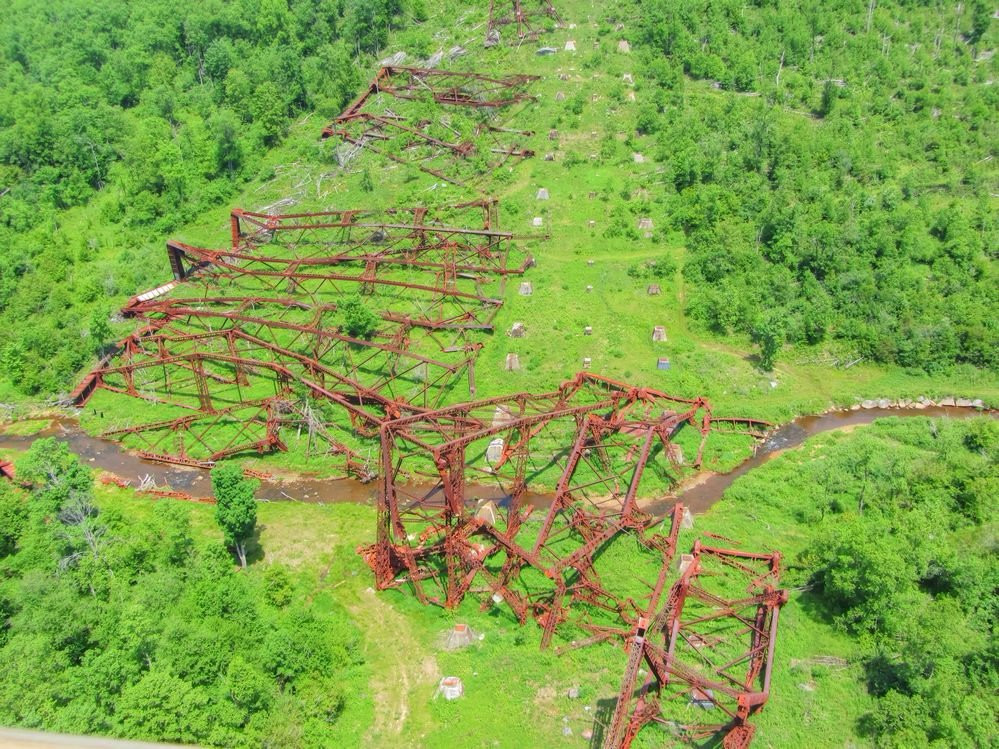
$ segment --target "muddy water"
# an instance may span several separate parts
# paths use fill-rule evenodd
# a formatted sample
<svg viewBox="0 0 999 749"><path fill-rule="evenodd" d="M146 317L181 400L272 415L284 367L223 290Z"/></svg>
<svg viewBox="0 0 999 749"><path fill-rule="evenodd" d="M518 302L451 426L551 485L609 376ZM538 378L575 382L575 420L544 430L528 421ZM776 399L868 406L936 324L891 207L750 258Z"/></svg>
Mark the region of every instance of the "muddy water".
<svg viewBox="0 0 999 749"><path fill-rule="evenodd" d="M934 406L921 409L882 409L838 410L819 415L801 416L775 430L757 449L754 455L729 472L700 474L680 488L676 496L651 503L644 509L655 514L664 514L678 498L694 513L702 513L719 500L726 489L737 479L785 451L800 446L807 438L824 432L845 429L870 423L879 418L924 416L929 417L966 418L983 413L970 408ZM996 417L995 411L986 413Z"/></svg>
<svg viewBox="0 0 999 749"><path fill-rule="evenodd" d="M158 488L167 488L188 493L197 497L208 497L212 495L209 473L206 469L160 463L143 459L124 450L120 444L91 436L83 432L73 420L66 418L54 419L45 430L30 436L0 435L0 449L26 450L36 438L53 437L68 444L70 449L81 457L82 462L94 468L108 471L138 487L147 475ZM346 502L363 503L373 501L376 483L366 484L350 479L329 479L323 480L303 478L295 481L265 480L256 494L260 499L323 502Z"/></svg>
<svg viewBox="0 0 999 749"><path fill-rule="evenodd" d="M930 407L923 409L868 409L835 411L820 415L800 417L774 431L757 449L755 454L730 472L721 474L704 473L687 482L675 495L645 504L645 509L655 514L666 514L678 498L695 513L703 512L716 502L735 480L784 451L798 446L809 437L823 432L867 424L878 418L915 416L965 418L978 414L974 409L951 407ZM212 496L208 470L148 461L127 452L119 444L86 435L72 419L58 417L42 431L30 436L0 435L0 449L26 450L34 439L51 436L67 443L85 464L110 472L136 486L147 476L159 487L186 492L197 497ZM298 501L324 503L374 503L378 482L364 483L351 479L326 479L298 478L293 480L263 480L258 491L258 498L277 501ZM413 485L404 488L404 501L439 503L444 500L433 487ZM511 499L497 487L475 485L468 493L477 501L491 500L502 507ZM550 504L551 495L530 493L525 499L533 506L542 507Z"/></svg>

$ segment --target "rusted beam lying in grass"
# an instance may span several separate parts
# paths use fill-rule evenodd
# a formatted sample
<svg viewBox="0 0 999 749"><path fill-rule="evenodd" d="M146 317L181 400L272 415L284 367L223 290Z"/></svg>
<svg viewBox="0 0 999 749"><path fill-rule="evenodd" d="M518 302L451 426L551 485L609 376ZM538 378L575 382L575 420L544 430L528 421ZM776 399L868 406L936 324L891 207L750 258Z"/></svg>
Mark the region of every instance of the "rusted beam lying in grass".
<svg viewBox="0 0 999 749"><path fill-rule="evenodd" d="M376 212L359 210L281 215L233 210L229 249L207 249L171 240L166 249L175 281L129 300L122 314L137 321L137 328L86 376L74 394L74 403L82 405L100 389L173 410L169 418L143 419L140 411L106 433L159 459L203 465L238 452L284 449L278 430L307 430L310 447L341 458L348 472L367 478L373 474L370 456L360 468L358 437L375 438L381 422L439 407L459 379L467 376L470 393L474 395L474 363L482 344L473 337L490 330L510 275L522 274L534 261L515 247L512 233L500 231L496 201L483 200L434 211L423 207ZM352 335L340 308L347 303L363 307L374 320L370 328ZM241 424L218 415L250 403L259 411Z"/></svg>
<svg viewBox="0 0 999 749"><path fill-rule="evenodd" d="M516 25L516 36L517 40L537 39L543 29L538 27L538 21L547 22L557 27L562 24L558 13L550 0L539 0L535 2L525 2L521 0L513 0L509 3L490 0L485 46L492 47L500 43L504 26Z"/></svg>

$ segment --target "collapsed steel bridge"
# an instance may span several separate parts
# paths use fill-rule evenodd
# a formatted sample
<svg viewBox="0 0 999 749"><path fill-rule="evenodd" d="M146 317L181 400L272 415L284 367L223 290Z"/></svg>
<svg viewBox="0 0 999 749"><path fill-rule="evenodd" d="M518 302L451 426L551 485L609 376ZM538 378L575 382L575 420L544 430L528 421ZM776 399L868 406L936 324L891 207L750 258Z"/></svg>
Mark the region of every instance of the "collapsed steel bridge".
<svg viewBox="0 0 999 749"><path fill-rule="evenodd" d="M349 150L337 152L341 163L346 164L360 150L367 150L402 165L409 165L446 182L464 186L464 181L455 173L459 162L477 160L479 171L498 168L509 160L528 158L535 154L523 144L534 132L514 128L498 118L498 113L516 104L533 101L526 88L539 77L530 75L491 76L479 73L387 65L381 68L367 88L321 133L322 138L338 138ZM460 121L448 116L441 106L466 115ZM427 105L434 105L435 117L428 116Z"/></svg>
<svg viewBox="0 0 999 749"><path fill-rule="evenodd" d="M695 741L721 736L724 749L748 748L756 728L747 721L769 698L779 611L788 598L787 591L779 589L780 553L758 553L708 546L696 540L691 554L682 562L683 572L662 600L668 565L662 568L646 608L630 635L629 655L613 715L603 734L603 749L628 749L642 727L656 722L673 735ZM648 676L636 693L640 665L648 667Z"/></svg>
<svg viewBox="0 0 999 749"><path fill-rule="evenodd" d="M629 653L615 711L603 729L604 748L628 747L644 725L657 722L675 735L695 739L721 735L727 749L747 746L754 732L747 719L767 701L779 609L787 595L776 588L780 557L696 544L676 582L668 587L681 528L690 519L678 503L665 523L644 510L643 499L660 494L702 463L708 438L758 440L771 425L757 420L714 416L707 400L682 398L584 372L547 394L520 393L475 401L475 359L503 301L507 277L526 273L534 260L500 229L496 201L482 200L441 209L347 210L277 215L237 209L231 213L229 247L214 249L173 241L166 244L173 280L129 300L121 313L138 324L81 382L70 398L79 407L98 397L131 398L143 404L103 432L150 459L207 467L226 456L286 449L290 433L307 434L307 453L328 455L353 477L380 480L376 543L360 549L380 588L409 587L422 602L453 608L470 595L486 607L505 606L519 622L537 621L546 648L560 631L569 648L616 640ZM535 76L498 76L387 66L322 134L459 185L456 164L472 160L479 170L533 155L522 143L532 133L506 127L495 114L531 99L526 90ZM623 588L601 571L603 554L621 538L634 540L648 593ZM491 6L487 40L504 24L516 23L519 39L536 35L523 4L515 1L511 17ZM369 331L350 333L344 310L360 306L376 320ZM427 117L428 105L479 114L467 121ZM550 3L540 2L539 14L559 20ZM453 405L464 380L471 400ZM691 718L691 706L718 720ZM643 662L650 675L636 691Z"/></svg>
<svg viewBox="0 0 999 749"><path fill-rule="evenodd" d="M420 600L454 608L474 586L508 605L521 622L535 616L544 629L544 646L575 600L611 608L626 618L638 612L624 602L612 602L601 587L594 561L603 546L621 532L634 532L649 548L672 549L673 544L649 531L658 522L640 509L639 499L678 482L685 465L699 466L709 433L738 432L751 441L769 425L751 419L714 418L705 399L686 399L583 372L551 393L502 396L417 413L384 422L380 428L381 483L377 542L361 551L373 569L379 588L409 585ZM545 508L531 501L531 488L540 485L554 488Z"/></svg>
<svg viewBox="0 0 999 749"><path fill-rule="evenodd" d="M534 260L512 243L513 234L499 230L496 201L483 200L438 210L346 211L276 215L239 210L232 211L230 247L212 250L170 240L166 248L174 280L128 301L121 313L138 324L79 384L70 399L82 407L98 389L138 399L174 412L170 417L143 422L144 409L133 413L129 422L106 430L105 436L122 440L148 458L202 466L238 452L284 449L281 430L307 429L311 451L341 456L347 473L366 479L372 475L372 460L360 454L357 436L375 438L381 421L438 407L466 379L469 396L475 393L474 362L481 345L476 335L491 332L495 314L503 302L507 276L524 274ZM345 300L356 300L378 320L371 336L350 335L340 312Z"/></svg>

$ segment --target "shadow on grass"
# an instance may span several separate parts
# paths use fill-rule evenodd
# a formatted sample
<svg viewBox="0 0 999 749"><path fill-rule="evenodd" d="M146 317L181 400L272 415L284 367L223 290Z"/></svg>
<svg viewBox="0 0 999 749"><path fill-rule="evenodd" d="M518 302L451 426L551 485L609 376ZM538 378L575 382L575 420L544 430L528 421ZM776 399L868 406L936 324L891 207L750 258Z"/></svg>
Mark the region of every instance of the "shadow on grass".
<svg viewBox="0 0 999 749"><path fill-rule="evenodd" d="M262 561L266 558L266 554L260 542L261 533L267 529L267 525L257 524L253 533L246 543L246 555L248 567Z"/></svg>
<svg viewBox="0 0 999 749"><path fill-rule="evenodd" d="M834 625L837 612L822 599L820 595L811 590L805 590L797 598L796 603L798 608L813 621L827 625Z"/></svg>

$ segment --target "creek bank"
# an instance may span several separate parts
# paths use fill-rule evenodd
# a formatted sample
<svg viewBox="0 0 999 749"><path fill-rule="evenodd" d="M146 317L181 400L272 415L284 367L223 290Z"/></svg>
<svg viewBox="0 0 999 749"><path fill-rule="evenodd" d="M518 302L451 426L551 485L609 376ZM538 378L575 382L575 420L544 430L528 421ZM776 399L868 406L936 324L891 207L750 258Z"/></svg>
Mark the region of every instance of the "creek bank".
<svg viewBox="0 0 999 749"><path fill-rule="evenodd" d="M807 438L820 433L868 424L879 418L918 416L950 418L965 418L984 413L994 417L997 412L987 410L981 400L950 397L935 401L922 396L912 400L873 399L860 401L849 408L834 408L820 414L800 416L772 431L749 458L730 471L722 473L703 471L688 478L668 496L642 501L642 509L655 515L666 515L678 499L696 514L703 513L713 505L736 479L784 451L798 446ZM83 462L112 476L108 481L123 486L152 488L152 496L181 496L210 501L211 485L207 469L153 462L128 452L119 444L83 433L75 417L47 415L52 421L45 428L32 434L0 434L0 449L26 450L34 439L54 437L67 443ZM283 474L279 476L250 472L261 480L257 498L268 501L297 501L309 503L336 503L375 504L379 482L363 483L352 478L325 479ZM501 504L509 498L496 494L495 489L475 486L473 490L478 500L491 500ZM440 501L432 487L412 486L409 493L430 502ZM528 493L527 501L537 507L547 506L553 498L549 492Z"/></svg>

